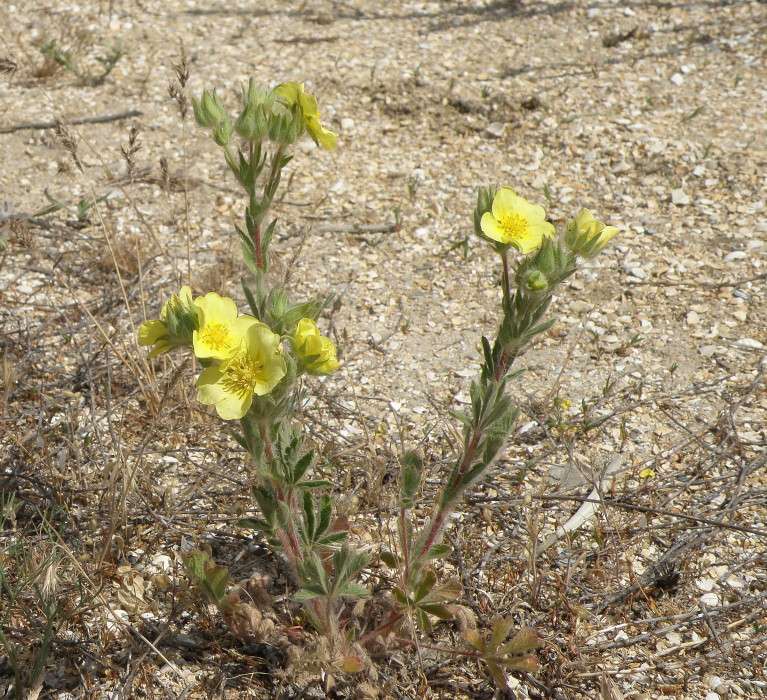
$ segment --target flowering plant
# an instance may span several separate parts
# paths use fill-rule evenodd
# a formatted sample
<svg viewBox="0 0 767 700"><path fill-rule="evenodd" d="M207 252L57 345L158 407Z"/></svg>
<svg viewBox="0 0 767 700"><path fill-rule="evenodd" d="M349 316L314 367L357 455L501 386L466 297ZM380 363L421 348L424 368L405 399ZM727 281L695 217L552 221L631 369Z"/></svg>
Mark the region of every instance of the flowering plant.
<svg viewBox="0 0 767 700"><path fill-rule="evenodd" d="M242 91L242 110L233 119L214 89L192 103L198 124L208 129L247 198L243 228L236 227L250 280L241 280L248 313L240 313L234 300L211 292L193 299L188 286L164 304L159 319L145 322L139 332L139 343L153 347L150 356L184 347L193 353L202 368L196 383L200 403L212 406L222 420L240 422L231 435L249 455L252 495L257 514L240 520L240 525L257 531L286 563L294 586L293 600L302 606L305 621L320 635L314 648L326 667L350 672L364 667L370 643L382 643L410 621L427 632L435 620L468 615L456 602L462 590L458 581L439 582L435 562L452 552L441 542L449 518L469 489L487 474L502 453L519 412L506 391L517 355L537 336L549 329L553 321L544 319L556 288L577 269L578 258L597 255L618 230L595 219L588 209L581 210L558 237L542 206L532 204L508 187L479 189L474 215L474 233L499 255L502 269L501 321L494 339L482 338L483 362L479 376L470 387L471 410L454 416L463 426L463 445L424 522L415 514L425 463L414 450L401 455L396 551L381 553L381 561L394 570L389 604L379 624L359 623L349 613L344 601L372 597L358 579L371 557L350 541L348 525L334 514L334 484L312 472L318 456L306 447L296 411L303 402L302 376L330 374L339 368L335 345L316 325L326 300L316 299L291 303L287 289L266 284L270 245L277 222L268 216L285 168L291 159L289 150L303 134L328 151L337 147L337 136L320 124L317 100L305 92L303 84L288 82L268 91L250 82ZM228 572L198 549L186 554L187 570L217 606L233 634L268 639L281 630L265 620L256 601L268 601L263 578L230 591ZM474 649L462 653L484 660L492 677L503 686L505 669L534 670L538 662L531 652L540 644L535 630L523 629L507 642L511 620L497 617L487 639L474 630L464 629L466 642ZM235 132L243 142L233 144Z"/></svg>

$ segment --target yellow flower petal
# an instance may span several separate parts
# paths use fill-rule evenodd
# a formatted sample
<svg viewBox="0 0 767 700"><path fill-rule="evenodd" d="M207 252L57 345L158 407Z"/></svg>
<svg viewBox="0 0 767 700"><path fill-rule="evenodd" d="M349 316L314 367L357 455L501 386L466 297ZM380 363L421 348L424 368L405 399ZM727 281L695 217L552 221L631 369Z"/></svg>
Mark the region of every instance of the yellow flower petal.
<svg viewBox="0 0 767 700"><path fill-rule="evenodd" d="M138 342L143 345L154 345L160 338L168 335L168 329L166 323L160 320L153 320L142 323L139 329L138 336Z"/></svg>

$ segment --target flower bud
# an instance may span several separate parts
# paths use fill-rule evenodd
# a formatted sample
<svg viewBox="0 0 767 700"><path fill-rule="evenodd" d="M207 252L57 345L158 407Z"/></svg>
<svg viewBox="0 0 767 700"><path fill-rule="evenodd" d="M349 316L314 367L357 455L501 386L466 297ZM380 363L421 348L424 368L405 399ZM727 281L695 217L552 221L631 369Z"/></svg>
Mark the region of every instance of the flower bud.
<svg viewBox="0 0 767 700"><path fill-rule="evenodd" d="M261 104L250 102L245 107L235 123L234 128L241 137L250 142L260 141L266 135L267 129L267 124Z"/></svg>
<svg viewBox="0 0 767 700"><path fill-rule="evenodd" d="M594 218L590 211L584 208L578 214L575 219L569 222L566 226L564 237L564 242L575 255L587 258L593 258L605 248L610 239L618 233L618 228L611 226L607 226L602 222Z"/></svg>
<svg viewBox="0 0 767 700"><path fill-rule="evenodd" d="M336 358L336 348L330 339L321 335L315 322L308 318L304 318L299 321L294 338L294 345L296 353L301 364L301 368L311 374L327 374L336 370L340 365Z"/></svg>
<svg viewBox="0 0 767 700"><path fill-rule="evenodd" d="M534 293L542 291L548 288L549 282L545 274L537 269L530 269L523 274L521 282L526 291Z"/></svg>
<svg viewBox="0 0 767 700"><path fill-rule="evenodd" d="M295 143L303 131L303 127L302 118L300 112L296 107L289 111L279 114L272 114L269 121L269 138L276 143L281 143L287 145Z"/></svg>
<svg viewBox="0 0 767 700"><path fill-rule="evenodd" d="M192 98L191 100L196 120L200 126L208 128L217 126L227 118L226 109L214 89L211 93L205 89L199 102Z"/></svg>
<svg viewBox="0 0 767 700"><path fill-rule="evenodd" d="M234 130L235 129L227 117L226 119L217 126L213 131L213 139L220 147L226 147L230 140Z"/></svg>

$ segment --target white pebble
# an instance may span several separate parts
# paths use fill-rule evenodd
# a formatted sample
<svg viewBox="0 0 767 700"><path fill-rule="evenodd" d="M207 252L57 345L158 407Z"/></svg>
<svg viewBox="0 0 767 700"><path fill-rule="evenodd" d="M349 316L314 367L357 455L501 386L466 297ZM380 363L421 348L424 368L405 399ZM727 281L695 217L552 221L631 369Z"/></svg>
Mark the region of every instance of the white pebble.
<svg viewBox="0 0 767 700"><path fill-rule="evenodd" d="M682 75L678 73L675 73L671 76L670 80L674 85L680 86L684 81L684 79Z"/></svg>
<svg viewBox="0 0 767 700"><path fill-rule="evenodd" d="M733 251L727 254L723 259L727 262L737 260L745 259L747 257L747 253L745 251L737 250L738 251Z"/></svg>
<svg viewBox="0 0 767 700"><path fill-rule="evenodd" d="M671 190L671 200L673 204L680 205L684 205L689 204L691 200L688 194L684 190L683 188L679 188Z"/></svg>

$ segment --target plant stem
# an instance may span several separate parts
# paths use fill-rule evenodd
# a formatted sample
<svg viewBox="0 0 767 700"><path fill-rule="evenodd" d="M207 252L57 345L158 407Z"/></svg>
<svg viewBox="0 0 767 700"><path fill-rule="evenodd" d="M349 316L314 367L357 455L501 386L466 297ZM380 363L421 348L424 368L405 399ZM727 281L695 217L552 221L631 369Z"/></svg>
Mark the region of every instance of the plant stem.
<svg viewBox="0 0 767 700"><path fill-rule="evenodd" d="M375 637L391 627L404 617L404 613L400 612L391 612L388 620L382 625L358 640L359 645L363 645Z"/></svg>
<svg viewBox="0 0 767 700"><path fill-rule="evenodd" d="M505 248L501 254L503 266L503 291L505 300L509 300L511 296L510 287L509 265L508 260L508 250Z"/></svg>

